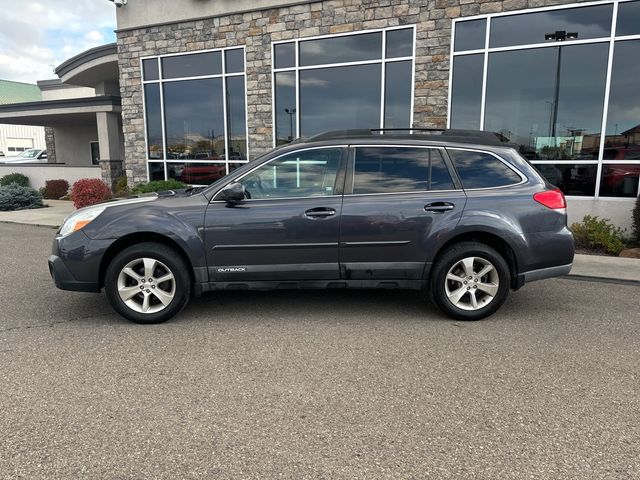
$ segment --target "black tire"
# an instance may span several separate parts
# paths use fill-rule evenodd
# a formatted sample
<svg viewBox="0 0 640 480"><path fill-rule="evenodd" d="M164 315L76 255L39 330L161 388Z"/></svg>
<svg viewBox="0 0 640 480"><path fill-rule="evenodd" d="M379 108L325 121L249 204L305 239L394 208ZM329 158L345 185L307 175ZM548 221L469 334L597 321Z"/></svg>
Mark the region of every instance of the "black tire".
<svg viewBox="0 0 640 480"><path fill-rule="evenodd" d="M510 288L510 272L509 267L503 256L494 249L482 243L469 241L455 244L448 248L437 258L432 269L429 290L431 300L445 313L456 320L471 321L481 320L493 314L500 308L507 298ZM450 269L459 264L463 259L472 257L478 258L491 263L497 273L498 283L497 292L490 301L485 293L478 290L488 302L484 307L480 305L477 310L467 310L454 305L447 294L447 288L457 285L468 290L467 284L455 282L447 284L447 275ZM462 278L462 280L468 281L472 286L475 279ZM466 297L470 301L470 295Z"/></svg>
<svg viewBox="0 0 640 480"><path fill-rule="evenodd" d="M163 244L152 242L144 242L127 248L116 255L107 267L105 274L105 291L108 300L116 312L125 318L135 323L144 324L153 324L165 322L180 312L187 304L191 295L191 279L187 265L182 256L172 248ZM121 271L130 263L143 258L149 258L160 262L157 272L162 276L165 266L173 276L173 280L157 285L159 294L162 287L170 289L173 297L164 307L158 296L150 295L150 302L155 302L155 307L163 309L156 312L145 313L136 311L125 303L119 294L118 281ZM140 295L134 297L131 301L143 303L144 291L154 293L149 289L141 289ZM141 281L129 280L133 286L142 285Z"/></svg>

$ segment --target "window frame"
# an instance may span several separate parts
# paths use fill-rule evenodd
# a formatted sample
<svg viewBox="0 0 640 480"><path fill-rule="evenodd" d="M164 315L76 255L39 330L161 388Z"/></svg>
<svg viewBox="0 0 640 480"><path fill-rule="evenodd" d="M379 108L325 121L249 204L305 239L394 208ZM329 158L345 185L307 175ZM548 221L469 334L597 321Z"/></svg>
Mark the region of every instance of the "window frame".
<svg viewBox="0 0 640 480"><path fill-rule="evenodd" d="M414 115L416 68L416 50L417 24L409 24L375 29L367 29L349 32L293 38L285 40L273 41L271 46L272 126L273 124L272 142L273 148L277 146L277 139L276 122L277 118L276 105L276 90L275 81L277 73L288 72L294 72L295 78L295 95L296 103L295 107L294 138L300 138L300 71L336 67L370 65L381 65L380 114L379 128L384 128L385 112L386 67L388 63L412 61L410 112L409 126L413 127ZM375 33L382 32L381 55L379 59L362 61L342 62L304 66L300 66L300 42L315 40ZM413 37L412 54L409 56L386 58L386 45L387 31L413 29ZM294 43L294 67L275 68L275 45Z"/></svg>
<svg viewBox="0 0 640 480"><path fill-rule="evenodd" d="M245 45L238 45L233 47L204 49L185 52L179 52L160 55L144 56L139 58L140 76L140 89L142 97L145 144L145 157L147 178L151 179L149 163L162 164L164 169L164 179L169 180L167 164L207 163L225 165L227 175L231 172L229 164L244 164L249 162L250 155L247 78L246 68L247 62ZM164 90L163 85L167 83L204 79L220 78L222 82L223 102L223 113L225 156L228 156L230 141L228 129L227 77L244 77L245 128L247 159L241 160L226 158L222 160L190 159L167 159ZM210 52L220 52L222 69L220 74L180 77L163 79L162 64L162 58L181 56L195 55ZM149 159L149 148L146 99L145 88L146 84L155 84L159 85L163 159ZM226 54L227 50L242 50L244 68L243 72L226 73ZM158 80L144 80L144 60L157 60Z"/></svg>
<svg viewBox="0 0 640 480"><path fill-rule="evenodd" d="M436 145L389 144L391 143L376 144L364 143L360 144L350 145L349 152L349 160L347 166L347 172L345 186L344 196L354 197L365 196L394 195L425 195L434 193L457 192L462 192L463 190L456 172L446 151L446 146ZM439 150L452 181L455 189L427 190L414 190L402 192L354 193L355 177L355 164L356 152L358 148L417 148Z"/></svg>
<svg viewBox="0 0 640 480"><path fill-rule="evenodd" d="M348 145L325 145L321 146L298 149L288 151L260 163L253 168L232 179L223 185L213 194L209 203L226 203L226 200L218 200L216 197L229 185L233 183L241 183L242 179L251 174L258 169L286 156L291 155L299 154L303 152L316 150L337 149L341 150L341 157L337 169L334 187L334 192L332 195L322 196L317 195L313 196L289 197L279 197L259 199L246 199L242 202L255 202L292 200L328 198L342 196L344 188L344 173L346 168L348 153ZM342 189L340 183L343 182Z"/></svg>
<svg viewBox="0 0 640 480"><path fill-rule="evenodd" d="M617 23L620 4L629 3L637 0L599 0L516 10L496 13L476 15L453 19L452 24L450 42L450 59L448 89L447 127L451 129L451 121L453 90L454 61L455 57L477 54L483 54L482 87L480 110L479 129L484 131L489 57L491 53L506 51L517 51L529 49L561 47L565 46L594 44L599 43L608 45L608 53L605 82L604 99L604 104L602 112L598 158L590 160L531 160L532 165L542 164L597 165L595 192L594 196L580 196L566 195L572 198L582 199L627 200L627 197L608 197L600 196L600 188L603 169L604 165L619 162L610 160L604 160L609 103L611 94L613 64L616 42L628 40L640 40L640 33L629 35L617 35ZM523 15L534 13L593 6L599 5L612 5L612 20L609 36L591 39L566 40L561 42L546 42L500 47L490 47L491 21L497 17ZM479 19L486 19L485 42L483 47L478 49L455 52L455 36L457 23ZM640 164L640 159L623 162L627 164ZM640 195L640 181L637 194Z"/></svg>

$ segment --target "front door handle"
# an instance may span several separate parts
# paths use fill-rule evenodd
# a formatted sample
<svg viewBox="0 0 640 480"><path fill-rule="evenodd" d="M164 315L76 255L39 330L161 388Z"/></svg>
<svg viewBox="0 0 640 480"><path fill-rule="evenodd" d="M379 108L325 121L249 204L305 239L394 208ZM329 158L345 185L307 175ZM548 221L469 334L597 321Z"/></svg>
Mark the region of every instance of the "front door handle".
<svg viewBox="0 0 640 480"><path fill-rule="evenodd" d="M305 211L305 216L311 218L325 218L330 217L335 215L336 213L335 209L323 207L318 207Z"/></svg>
<svg viewBox="0 0 640 480"><path fill-rule="evenodd" d="M439 213L443 213L454 209L455 205L451 203L447 202L434 202L424 206L424 210L427 212Z"/></svg>

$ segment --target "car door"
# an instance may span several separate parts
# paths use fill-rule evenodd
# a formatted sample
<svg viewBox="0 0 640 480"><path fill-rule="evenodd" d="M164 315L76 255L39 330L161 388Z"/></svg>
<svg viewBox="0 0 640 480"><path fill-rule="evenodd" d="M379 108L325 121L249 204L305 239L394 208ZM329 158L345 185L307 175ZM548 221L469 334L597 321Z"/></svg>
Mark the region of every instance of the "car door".
<svg viewBox="0 0 640 480"><path fill-rule="evenodd" d="M400 280L417 281L423 278L425 266L433 256L434 239L457 225L466 202L466 197L449 165L443 148L418 146L374 146L354 146L351 151L346 182L341 221L340 256L342 278L348 280L372 280L371 286L378 286L380 280Z"/></svg>
<svg viewBox="0 0 640 480"><path fill-rule="evenodd" d="M216 282L271 281L303 281L339 279L338 242L347 148L343 147L324 147L300 150L282 155L266 162L237 179L245 189L245 201L233 204L218 200L216 194L207 209L205 221L205 239L210 280Z"/></svg>

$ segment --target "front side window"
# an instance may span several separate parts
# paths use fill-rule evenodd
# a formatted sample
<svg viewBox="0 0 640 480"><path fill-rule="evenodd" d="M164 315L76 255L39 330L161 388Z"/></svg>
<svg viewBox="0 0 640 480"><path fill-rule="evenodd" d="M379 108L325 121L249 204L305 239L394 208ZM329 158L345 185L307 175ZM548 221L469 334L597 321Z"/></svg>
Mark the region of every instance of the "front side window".
<svg viewBox="0 0 640 480"><path fill-rule="evenodd" d="M322 196L330 196L334 194L337 174L342 156L342 148L328 148L326 149L315 149L291 153L265 164L248 174L240 180L245 189L247 198L254 200L259 199L273 199Z"/></svg>
<svg viewBox="0 0 640 480"><path fill-rule="evenodd" d="M392 128L410 128L412 121L412 94L414 63L414 27L404 27L371 32L280 42L273 45L274 120L275 124L274 145L286 144L298 137L308 137L329 130Z"/></svg>
<svg viewBox="0 0 640 480"><path fill-rule="evenodd" d="M190 184L208 184L229 173L237 162L247 162L248 158L244 52L243 47L220 50L154 57L142 60L142 70L146 131L148 168L150 180L174 179Z"/></svg>
<svg viewBox="0 0 640 480"><path fill-rule="evenodd" d="M452 180L440 151L432 148L390 147L360 147L356 149L353 188L353 194L360 194L416 192L435 190L446 190L455 189Z"/></svg>
<svg viewBox="0 0 640 480"><path fill-rule="evenodd" d="M466 189L493 188L517 184L521 182L521 176L496 157L488 153L482 152L463 150L449 149L448 152L464 188Z"/></svg>

